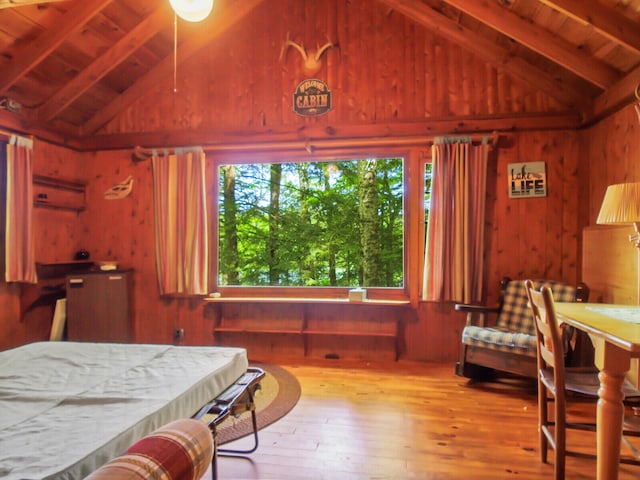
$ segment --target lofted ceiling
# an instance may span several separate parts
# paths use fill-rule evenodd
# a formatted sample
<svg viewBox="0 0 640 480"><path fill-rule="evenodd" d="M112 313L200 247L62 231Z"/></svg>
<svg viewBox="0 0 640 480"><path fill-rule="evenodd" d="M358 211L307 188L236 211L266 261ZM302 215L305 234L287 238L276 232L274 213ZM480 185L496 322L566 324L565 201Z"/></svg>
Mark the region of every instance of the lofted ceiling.
<svg viewBox="0 0 640 480"><path fill-rule="evenodd" d="M93 135L153 85L155 79L170 76L176 60L184 61L248 15L265 0L216 0L215 11L224 21L212 21L205 30L181 41L174 59L173 15L166 0L0 0L0 122L9 128L54 133L62 138L84 139ZM501 68L514 77L533 85L579 116L584 126L633 101L640 77L640 0L373 0L411 19L415 23L451 41L490 64Z"/></svg>

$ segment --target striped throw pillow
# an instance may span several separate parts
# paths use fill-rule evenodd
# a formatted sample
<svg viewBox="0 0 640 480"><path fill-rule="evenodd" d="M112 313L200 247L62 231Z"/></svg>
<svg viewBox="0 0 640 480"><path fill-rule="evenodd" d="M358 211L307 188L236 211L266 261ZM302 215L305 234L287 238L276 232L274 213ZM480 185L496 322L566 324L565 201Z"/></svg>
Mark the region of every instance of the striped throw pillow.
<svg viewBox="0 0 640 480"><path fill-rule="evenodd" d="M87 479L94 480L108 479L113 480L199 480L204 475L212 461L213 451L213 442L212 435L208 427L201 421L190 419L183 419L169 423L138 441L127 450L127 454L116 458L91 474Z"/></svg>

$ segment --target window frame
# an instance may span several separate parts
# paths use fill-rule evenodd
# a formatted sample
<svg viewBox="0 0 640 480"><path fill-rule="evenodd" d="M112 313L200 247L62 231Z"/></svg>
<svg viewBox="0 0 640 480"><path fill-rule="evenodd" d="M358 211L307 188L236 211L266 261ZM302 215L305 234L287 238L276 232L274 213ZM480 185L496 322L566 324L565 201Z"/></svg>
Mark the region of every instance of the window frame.
<svg viewBox="0 0 640 480"><path fill-rule="evenodd" d="M403 170L404 248L403 268L404 272L403 287L367 287L367 299L396 301L417 300L420 289L424 247L424 180L424 165L423 160L426 151L430 152L430 147L426 146L418 148L379 147L374 150L367 148L328 149L313 152L288 149L242 153L217 152L210 154L211 170L211 178L207 179L210 189L210 204L212 211L210 217L210 283L214 295L221 298L246 297L267 299L292 298L325 299L346 299L351 287L313 287L297 286L293 287L273 286L222 286L218 284L219 246L219 166L230 164L263 163L283 163L335 161L368 158L403 158Z"/></svg>

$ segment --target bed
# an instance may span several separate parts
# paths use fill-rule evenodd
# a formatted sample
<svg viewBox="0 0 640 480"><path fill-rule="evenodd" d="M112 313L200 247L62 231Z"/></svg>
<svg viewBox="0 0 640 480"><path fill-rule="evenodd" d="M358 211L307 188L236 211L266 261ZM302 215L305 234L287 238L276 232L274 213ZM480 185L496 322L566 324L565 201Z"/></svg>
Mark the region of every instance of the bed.
<svg viewBox="0 0 640 480"><path fill-rule="evenodd" d="M123 452L135 441L173 420L192 417L206 404L232 386L249 368L245 349L229 347L192 347L161 345L59 342L37 342L0 353L0 478L7 480L80 479Z"/></svg>

